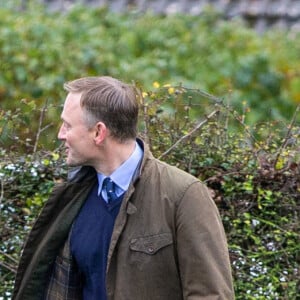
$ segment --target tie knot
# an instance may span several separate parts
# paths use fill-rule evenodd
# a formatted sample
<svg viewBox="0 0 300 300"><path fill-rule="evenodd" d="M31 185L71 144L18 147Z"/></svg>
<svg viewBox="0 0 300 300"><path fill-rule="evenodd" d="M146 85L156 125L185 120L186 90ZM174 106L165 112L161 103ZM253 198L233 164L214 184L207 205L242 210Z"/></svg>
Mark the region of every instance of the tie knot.
<svg viewBox="0 0 300 300"><path fill-rule="evenodd" d="M105 178L103 182L102 189L106 191L107 198L108 202L116 200L118 198L115 192L115 183L108 177L106 178Z"/></svg>

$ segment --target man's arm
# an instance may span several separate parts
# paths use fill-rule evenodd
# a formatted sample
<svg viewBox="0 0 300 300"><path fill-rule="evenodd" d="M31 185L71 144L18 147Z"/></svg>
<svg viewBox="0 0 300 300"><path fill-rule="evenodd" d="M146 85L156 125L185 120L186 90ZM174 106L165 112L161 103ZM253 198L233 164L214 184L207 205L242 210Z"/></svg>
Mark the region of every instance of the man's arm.
<svg viewBox="0 0 300 300"><path fill-rule="evenodd" d="M196 299L208 300L209 299L230 300L234 299L234 295L229 257L225 233L217 208L215 204L209 195L207 188L198 181L190 186L181 200L178 207L176 219L177 235L177 244L178 258L184 298L189 300Z"/></svg>

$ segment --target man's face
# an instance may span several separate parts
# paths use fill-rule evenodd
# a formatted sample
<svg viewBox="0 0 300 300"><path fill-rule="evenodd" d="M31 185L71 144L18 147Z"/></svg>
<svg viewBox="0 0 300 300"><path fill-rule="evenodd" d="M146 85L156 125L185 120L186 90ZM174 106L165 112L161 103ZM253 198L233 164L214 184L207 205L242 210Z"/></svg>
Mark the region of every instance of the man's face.
<svg viewBox="0 0 300 300"><path fill-rule="evenodd" d="M95 144L93 139L95 132L94 130L88 128L84 121L84 111L80 105L80 100L81 94L75 93L69 93L66 99L61 117L63 122L60 128L58 135L59 139L65 142L66 151L67 157L66 161L68 165L72 166L89 165L93 165L93 157L95 157Z"/></svg>

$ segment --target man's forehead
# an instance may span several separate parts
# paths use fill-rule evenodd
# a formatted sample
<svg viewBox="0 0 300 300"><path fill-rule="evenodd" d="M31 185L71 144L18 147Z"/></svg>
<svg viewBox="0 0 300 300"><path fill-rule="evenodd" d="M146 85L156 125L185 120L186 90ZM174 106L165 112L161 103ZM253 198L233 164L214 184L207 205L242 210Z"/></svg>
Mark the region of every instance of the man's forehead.
<svg viewBox="0 0 300 300"><path fill-rule="evenodd" d="M69 93L66 98L63 108L63 110L65 110L69 108L71 108L73 109L80 106L80 104L81 94Z"/></svg>
<svg viewBox="0 0 300 300"><path fill-rule="evenodd" d="M82 93L73 93L71 92L67 94L65 103L66 105L66 102L70 102L70 103L74 102L75 103L79 101L80 102L81 97Z"/></svg>
<svg viewBox="0 0 300 300"><path fill-rule="evenodd" d="M81 94L76 93L69 93L67 96L63 106L63 109L61 114L61 118L63 119L67 117L69 115L77 112L82 110L80 103L80 100Z"/></svg>

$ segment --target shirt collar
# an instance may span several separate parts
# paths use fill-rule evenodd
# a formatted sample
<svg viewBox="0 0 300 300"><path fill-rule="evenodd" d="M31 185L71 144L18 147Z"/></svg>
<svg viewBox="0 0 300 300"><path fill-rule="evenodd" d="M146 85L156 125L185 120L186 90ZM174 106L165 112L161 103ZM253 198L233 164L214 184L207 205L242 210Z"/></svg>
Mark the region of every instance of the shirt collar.
<svg viewBox="0 0 300 300"><path fill-rule="evenodd" d="M129 158L121 165L109 176L114 182L117 186L117 191L116 189L117 194L121 194L127 190L129 186L133 176L143 156L143 151L139 144L136 142L134 151L133 152ZM101 191L103 180L108 176L106 176L101 173L97 173L99 187L98 190L98 195Z"/></svg>

